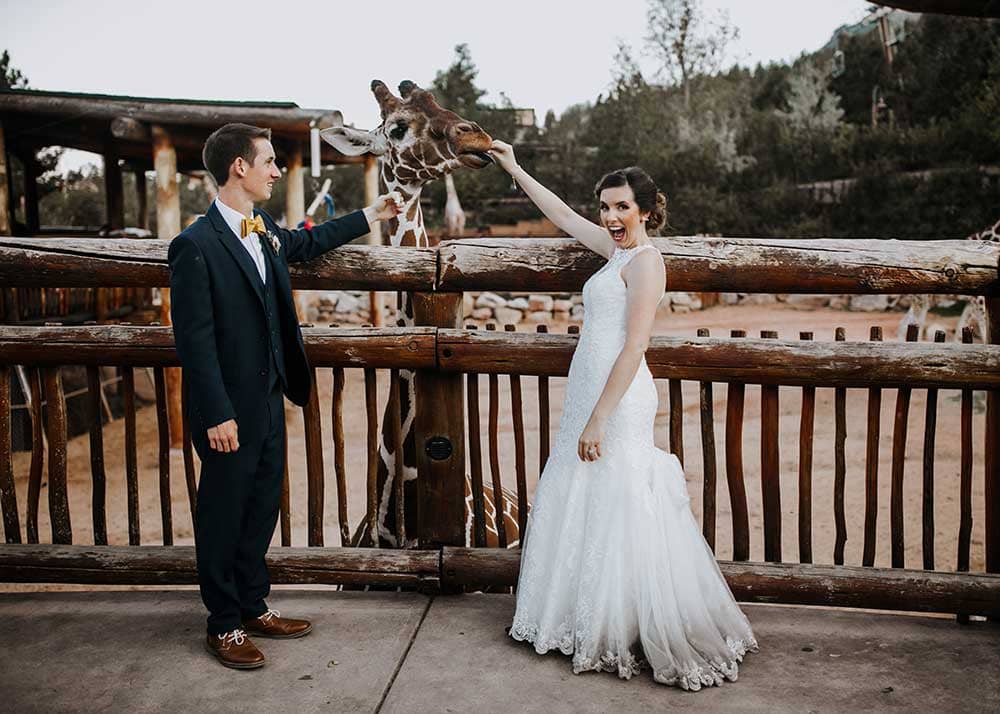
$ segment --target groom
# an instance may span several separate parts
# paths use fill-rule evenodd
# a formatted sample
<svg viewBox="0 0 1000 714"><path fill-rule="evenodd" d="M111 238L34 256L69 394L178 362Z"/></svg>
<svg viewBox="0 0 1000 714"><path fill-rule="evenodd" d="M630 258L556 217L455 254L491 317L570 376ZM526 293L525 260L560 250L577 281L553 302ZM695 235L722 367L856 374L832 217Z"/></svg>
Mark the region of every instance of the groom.
<svg viewBox="0 0 1000 714"><path fill-rule="evenodd" d="M265 557L277 520L285 457L285 426L282 393L299 406L307 403L312 383L292 296L288 264L309 260L369 232L369 223L396 215L400 209L392 196L380 196L373 205L306 230L284 230L253 204L270 199L274 182L281 178L268 129L241 124L226 124L206 139L203 162L219 186L218 197L206 213L170 243L169 253L172 320L177 352L181 361L193 444L202 462L197 502L195 535L200 591L208 611L206 648L226 666L245 670L262 666L265 658L246 634L275 638L299 638L312 630L309 621L284 618L264 602L270 589Z"/></svg>

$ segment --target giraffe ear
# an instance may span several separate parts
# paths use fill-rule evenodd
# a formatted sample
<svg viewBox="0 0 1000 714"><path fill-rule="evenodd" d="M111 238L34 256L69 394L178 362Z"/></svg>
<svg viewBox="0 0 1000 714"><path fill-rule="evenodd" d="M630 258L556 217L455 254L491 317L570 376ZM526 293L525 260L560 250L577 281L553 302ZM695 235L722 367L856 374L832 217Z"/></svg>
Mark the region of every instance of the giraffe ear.
<svg viewBox="0 0 1000 714"><path fill-rule="evenodd" d="M336 126L320 130L320 136L326 141L343 154L349 156L357 156L367 153L382 155L388 148L385 139L373 133L344 126Z"/></svg>

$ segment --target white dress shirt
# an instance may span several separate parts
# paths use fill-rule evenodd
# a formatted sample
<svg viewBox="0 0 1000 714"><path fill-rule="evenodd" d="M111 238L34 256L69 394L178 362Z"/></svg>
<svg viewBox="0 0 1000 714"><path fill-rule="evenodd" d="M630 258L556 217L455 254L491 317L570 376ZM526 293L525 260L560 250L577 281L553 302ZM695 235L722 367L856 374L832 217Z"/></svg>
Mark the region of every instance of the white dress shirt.
<svg viewBox="0 0 1000 714"><path fill-rule="evenodd" d="M251 219L254 217L246 217L238 211L228 206L216 197L215 202L223 218L250 256L256 266L262 281L266 284L265 258L261 243L256 232L249 233L246 238L241 238L242 221L245 217Z"/></svg>

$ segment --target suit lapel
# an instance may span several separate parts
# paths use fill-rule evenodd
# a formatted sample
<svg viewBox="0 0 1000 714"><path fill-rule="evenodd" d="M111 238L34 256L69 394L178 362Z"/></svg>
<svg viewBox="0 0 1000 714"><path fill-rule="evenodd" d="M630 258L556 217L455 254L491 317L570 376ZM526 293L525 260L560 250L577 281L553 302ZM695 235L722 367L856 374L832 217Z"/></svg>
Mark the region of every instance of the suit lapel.
<svg viewBox="0 0 1000 714"><path fill-rule="evenodd" d="M290 294L290 282L287 269L283 261L279 259L274 253L270 242L265 235L261 240L266 264L270 266L269 279L275 280L274 285L276 293L279 296L286 292ZM255 209L255 216L261 216L265 223L266 230L271 230L267 225L268 218ZM283 290L287 283L289 290Z"/></svg>
<svg viewBox="0 0 1000 714"><path fill-rule="evenodd" d="M262 306L264 305L263 285L255 264L234 233L226 223L214 202L213 202L206 214L218 234L223 244L238 265L258 296Z"/></svg>

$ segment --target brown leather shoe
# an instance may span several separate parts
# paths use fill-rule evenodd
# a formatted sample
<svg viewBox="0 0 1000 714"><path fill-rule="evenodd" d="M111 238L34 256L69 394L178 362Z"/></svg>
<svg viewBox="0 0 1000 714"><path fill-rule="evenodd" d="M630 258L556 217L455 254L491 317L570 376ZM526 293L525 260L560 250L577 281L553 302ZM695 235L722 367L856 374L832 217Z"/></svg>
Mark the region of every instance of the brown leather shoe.
<svg viewBox="0 0 1000 714"><path fill-rule="evenodd" d="M237 669L252 669L262 667L265 663L264 655L260 651L252 642L243 629L237 629L220 635L207 635L206 642L206 647L210 653L216 656L224 666Z"/></svg>
<svg viewBox="0 0 1000 714"><path fill-rule="evenodd" d="M244 620L243 624L245 629L257 636L278 639L291 639L301 637L309 633L312 628L311 622L305 620L286 618L282 618L277 610L270 609L265 613L257 618Z"/></svg>

